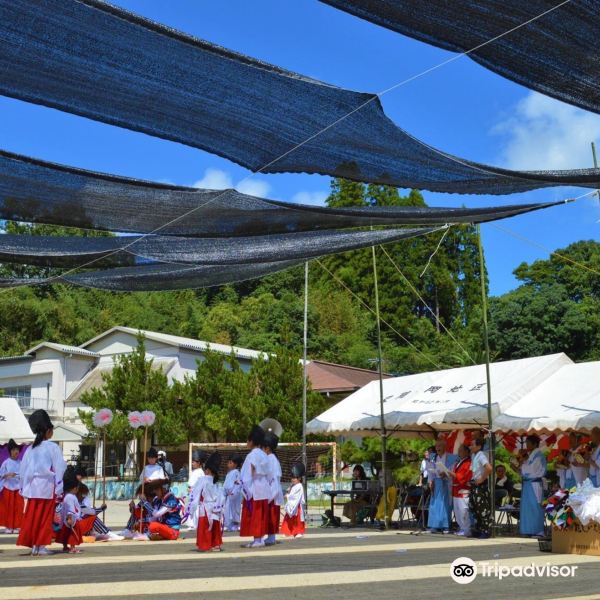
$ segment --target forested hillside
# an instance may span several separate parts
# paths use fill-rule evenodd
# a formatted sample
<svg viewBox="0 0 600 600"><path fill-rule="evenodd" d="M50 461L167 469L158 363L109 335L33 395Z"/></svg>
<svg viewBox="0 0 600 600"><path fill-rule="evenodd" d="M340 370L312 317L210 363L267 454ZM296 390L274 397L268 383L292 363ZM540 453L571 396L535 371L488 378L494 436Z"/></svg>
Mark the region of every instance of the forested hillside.
<svg viewBox="0 0 600 600"><path fill-rule="evenodd" d="M283 345L301 353L304 268L297 268L266 278L237 285L198 291L139 293L115 293L59 285L0 290L0 352L5 355L18 354L43 339L78 344L117 324L272 351ZM476 235L473 227L453 227L439 246L442 232L376 249L384 336L384 369L396 373L404 373L472 363L461 347L477 362L482 361L480 273ZM553 255L552 259L518 266L515 273L522 285L507 294L490 300L492 358L501 359L564 351L577 360L600 359L600 277ZM363 304L374 307L371 249L364 249L310 262L309 356L315 358L375 368L375 318ZM422 195L414 191L404 198L391 188L334 180L328 202L332 206L354 206L425 205ZM557 252L600 272L600 243L583 240ZM66 233L62 228L4 224L10 233ZM39 275L40 268L3 265L2 276ZM406 278L422 298L409 287ZM438 326L434 314L444 326Z"/></svg>

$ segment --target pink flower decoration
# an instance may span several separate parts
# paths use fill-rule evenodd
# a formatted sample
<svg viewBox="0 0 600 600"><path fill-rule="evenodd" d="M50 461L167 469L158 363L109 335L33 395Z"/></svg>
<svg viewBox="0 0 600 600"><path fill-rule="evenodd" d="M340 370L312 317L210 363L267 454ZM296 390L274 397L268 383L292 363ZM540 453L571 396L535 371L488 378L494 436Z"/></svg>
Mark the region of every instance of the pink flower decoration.
<svg viewBox="0 0 600 600"><path fill-rule="evenodd" d="M96 413L93 418L93 422L94 426L98 428L102 428L108 426L112 422L113 416L113 412L107 408L103 408Z"/></svg>
<svg viewBox="0 0 600 600"><path fill-rule="evenodd" d="M133 429L137 429L143 425L142 420L142 416L140 412L138 411L133 411L129 413L128 414L128 420L129 424Z"/></svg>
<svg viewBox="0 0 600 600"><path fill-rule="evenodd" d="M142 425L146 427L150 427L154 424L155 420L155 413L151 411L143 411L141 414L141 419Z"/></svg>

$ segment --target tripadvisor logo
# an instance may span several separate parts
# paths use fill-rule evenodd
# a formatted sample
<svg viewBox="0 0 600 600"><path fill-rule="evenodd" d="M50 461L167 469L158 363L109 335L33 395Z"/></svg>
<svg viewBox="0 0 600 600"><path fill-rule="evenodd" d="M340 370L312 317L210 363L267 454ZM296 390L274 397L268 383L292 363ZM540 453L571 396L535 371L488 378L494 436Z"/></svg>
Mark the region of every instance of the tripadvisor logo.
<svg viewBox="0 0 600 600"><path fill-rule="evenodd" d="M468 584L475 580L478 574L483 577L494 577L500 580L509 577L525 578L542 577L549 577L553 578L562 577L574 577L578 567L575 565L552 565L549 563L542 564L516 565L514 566L502 565L497 562L481 562L477 564L471 559L467 557L459 557L450 564L450 576L456 583L463 584Z"/></svg>

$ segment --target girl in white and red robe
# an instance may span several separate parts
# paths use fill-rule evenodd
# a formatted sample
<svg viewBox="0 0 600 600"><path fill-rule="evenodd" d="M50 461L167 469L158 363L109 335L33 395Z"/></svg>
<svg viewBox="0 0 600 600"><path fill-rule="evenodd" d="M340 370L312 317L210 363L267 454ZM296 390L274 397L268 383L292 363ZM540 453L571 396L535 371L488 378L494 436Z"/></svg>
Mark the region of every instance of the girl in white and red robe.
<svg viewBox="0 0 600 600"><path fill-rule="evenodd" d="M264 544L268 546L276 544L276 535L279 531L280 527L281 509L284 500L281 485L282 472L280 463L277 457L274 453L278 445L278 438L271 430L265 433L263 449L267 456L269 468L268 476L270 491L267 537Z"/></svg>
<svg viewBox="0 0 600 600"><path fill-rule="evenodd" d="M250 432L248 439L248 446L251 450L244 460L241 471L242 488L244 499L242 507L240 530L240 536L245 537L251 536L255 539L245 546L253 548L264 547L263 537L268 534L269 502L271 491L267 477L269 472L267 456L261 448L264 442L264 430L256 424Z"/></svg>
<svg viewBox="0 0 600 600"><path fill-rule="evenodd" d="M21 462L18 458L20 450L18 446L12 438L8 443L9 458L4 461L0 467L0 527L6 527L5 533L17 533L21 525L24 508L24 503L23 498L20 493L20 470Z"/></svg>
<svg viewBox="0 0 600 600"><path fill-rule="evenodd" d="M56 541L63 544L63 551L71 553L78 553L81 551L77 548L83 541L83 536L92 529L96 515L83 516L77 495L79 483L75 478L69 481L64 481L64 488L65 494L62 503L62 527L57 536Z"/></svg>
<svg viewBox="0 0 600 600"><path fill-rule="evenodd" d="M35 410L29 418L29 424L36 437L32 445L26 452L21 463L20 475L21 483L21 494L25 499L25 510L17 544L19 546L27 546L32 548L32 555L43 555L52 553L45 547L52 542L52 526L55 510L56 496L62 495L63 485L62 481L66 466L61 450L58 445L49 441L53 434L53 425L45 410Z"/></svg>
<svg viewBox="0 0 600 600"><path fill-rule="evenodd" d="M239 454L232 455L228 462L228 471L223 486L223 492L225 497L224 508L224 531L239 531L240 527L242 499L242 489L240 471L243 462Z"/></svg>
<svg viewBox="0 0 600 600"><path fill-rule="evenodd" d="M199 478L194 487L192 494L193 509L198 516L197 533L196 539L198 551L204 552L209 551L222 551L222 531L221 522L224 499L222 494L216 486L220 461L219 453L213 453L206 461L204 467L205 475Z"/></svg>
<svg viewBox="0 0 600 600"><path fill-rule="evenodd" d="M469 483L473 477L471 468L470 449L465 445L460 445L458 451L459 461L454 464L452 470L449 475L452 480L452 495L454 515L459 528L457 535L469 537L471 533L471 519L469 509L469 498L470 490Z"/></svg>
<svg viewBox="0 0 600 600"><path fill-rule="evenodd" d="M291 486L288 491L287 496L287 501L285 507L285 514L283 522L281 526L281 533L288 537L298 538L303 536L305 532L305 521L304 506L305 502L304 489L302 483L302 479L305 469L303 463L296 463L292 468Z"/></svg>

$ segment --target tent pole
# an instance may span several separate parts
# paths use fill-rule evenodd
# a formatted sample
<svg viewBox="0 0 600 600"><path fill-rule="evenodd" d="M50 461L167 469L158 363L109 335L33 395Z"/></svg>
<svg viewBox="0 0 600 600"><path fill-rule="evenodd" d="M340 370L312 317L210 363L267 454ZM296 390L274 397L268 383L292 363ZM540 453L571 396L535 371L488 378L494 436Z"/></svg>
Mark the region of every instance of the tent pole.
<svg viewBox="0 0 600 600"><path fill-rule="evenodd" d="M306 469L304 480L304 492L306 500L306 509L308 512L307 479L308 470L307 459L307 389L308 385L307 372L307 351L308 329L308 294L309 272L309 263L305 261L304 280L304 312L303 335L303 379L302 402L302 459Z"/></svg>
<svg viewBox="0 0 600 600"><path fill-rule="evenodd" d="M385 424L384 407L382 359L381 333L378 286L377 269L375 246L372 246L373 273L374 279L375 303L377 334L378 356L379 385L380 399L380 420L381 438L382 478L383 488L382 492L384 515L384 528L388 528L387 475L387 434Z"/></svg>
<svg viewBox="0 0 600 600"><path fill-rule="evenodd" d="M490 370L490 355L487 310L487 298L483 249L481 231L480 225L477 225L477 232L479 252L480 268L480 279L482 299L483 328L485 348L486 370L487 407L489 438L490 462L492 466L492 471L489 478L490 496L491 520L491 536L495 537L495 436L493 431L492 398Z"/></svg>

